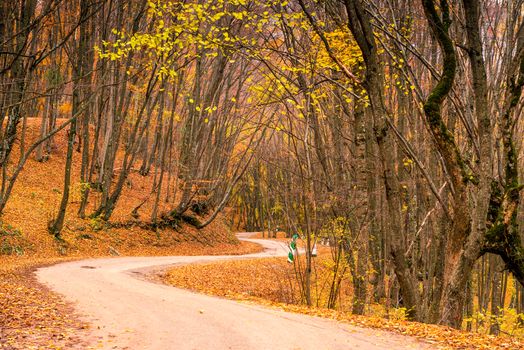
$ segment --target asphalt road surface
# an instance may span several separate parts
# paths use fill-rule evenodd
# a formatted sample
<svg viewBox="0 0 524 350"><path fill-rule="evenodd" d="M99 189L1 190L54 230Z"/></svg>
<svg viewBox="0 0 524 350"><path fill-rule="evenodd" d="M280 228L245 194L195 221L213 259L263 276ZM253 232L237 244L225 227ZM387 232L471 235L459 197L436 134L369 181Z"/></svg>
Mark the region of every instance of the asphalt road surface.
<svg viewBox="0 0 524 350"><path fill-rule="evenodd" d="M204 295L154 282L144 277L174 265L230 259L279 256L284 256L288 253L283 243L272 241L249 239L264 246L265 252L242 256L215 256L127 257L91 259L60 264L39 269L37 273L38 280L64 296L66 300L73 302L76 309L85 320L91 323L90 334L85 340L95 349L128 349L132 350L153 349L165 350L208 349L285 350L312 349L319 350L344 349L387 350L408 349L434 349L431 346L411 338L380 330L361 328L326 319L291 313ZM77 349L86 349L86 344L78 344Z"/></svg>

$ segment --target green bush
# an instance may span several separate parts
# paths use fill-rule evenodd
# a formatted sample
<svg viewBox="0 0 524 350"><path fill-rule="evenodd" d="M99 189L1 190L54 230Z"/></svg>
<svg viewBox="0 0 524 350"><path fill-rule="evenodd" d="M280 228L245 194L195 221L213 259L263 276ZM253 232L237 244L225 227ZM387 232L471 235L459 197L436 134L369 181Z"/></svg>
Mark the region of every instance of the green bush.
<svg viewBox="0 0 524 350"><path fill-rule="evenodd" d="M0 255L19 255L19 256L24 254L24 245L25 241L20 231L8 224L4 224L0 223Z"/></svg>

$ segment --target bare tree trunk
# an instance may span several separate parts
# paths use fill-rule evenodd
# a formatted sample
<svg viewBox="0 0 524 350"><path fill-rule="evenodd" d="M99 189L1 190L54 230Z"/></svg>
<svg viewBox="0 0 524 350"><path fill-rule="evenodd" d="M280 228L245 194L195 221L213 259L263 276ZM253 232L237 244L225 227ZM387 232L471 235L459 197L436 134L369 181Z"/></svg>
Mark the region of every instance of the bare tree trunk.
<svg viewBox="0 0 524 350"><path fill-rule="evenodd" d="M396 167L394 158L389 155L395 146L393 135L388 124L389 115L384 103L383 91L384 85L382 69L376 46L373 42L374 35L369 17L359 0L344 0L348 15L348 25L363 54L366 70L364 86L367 92L373 116L375 136L377 141L384 179L385 190L389 219L389 228L391 235L391 252L396 274L407 312L409 318L417 319L418 297L414 282L414 278L407 264L402 247L403 242L400 218L401 208L399 183L395 171Z"/></svg>
<svg viewBox="0 0 524 350"><path fill-rule="evenodd" d="M57 216L49 225L49 231L55 238L59 239L64 223L69 198L74 145L77 129L77 115L79 111L82 100L81 88L85 65L85 53L87 49L88 39L89 34L88 29L89 23L86 22L89 14L90 0L80 0L80 16L79 20L80 26L80 37L79 44L75 51L76 57L76 61L73 66L73 81L72 116L76 118L72 120L68 134L68 144L66 158L63 193ZM85 114L83 118L89 118Z"/></svg>

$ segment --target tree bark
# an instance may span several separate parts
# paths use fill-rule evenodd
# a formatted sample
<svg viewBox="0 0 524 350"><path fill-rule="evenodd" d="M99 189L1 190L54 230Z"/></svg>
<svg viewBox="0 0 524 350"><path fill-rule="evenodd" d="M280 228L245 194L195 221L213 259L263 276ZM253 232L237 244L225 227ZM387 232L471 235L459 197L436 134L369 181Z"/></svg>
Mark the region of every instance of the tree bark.
<svg viewBox="0 0 524 350"><path fill-rule="evenodd" d="M388 123L389 114L385 106L383 92L384 86L383 73L374 39L374 35L369 17L360 0L345 0L345 4L348 15L348 26L362 52L366 66L365 80L363 84L367 92L373 118L374 131L378 146L380 160L382 167L389 220L389 227L391 238L391 253L395 271L400 287L404 304L407 310L408 319L417 319L418 297L414 279L406 261L402 247L402 231L400 217L401 210L400 189L396 173L396 166L394 158L388 155L394 148L394 136L391 132Z"/></svg>

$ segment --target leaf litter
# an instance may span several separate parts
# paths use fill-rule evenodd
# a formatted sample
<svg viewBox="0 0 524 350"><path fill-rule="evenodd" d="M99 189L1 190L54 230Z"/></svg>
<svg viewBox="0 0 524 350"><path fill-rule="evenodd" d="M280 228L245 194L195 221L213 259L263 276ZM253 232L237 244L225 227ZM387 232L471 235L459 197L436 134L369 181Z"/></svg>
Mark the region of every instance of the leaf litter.
<svg viewBox="0 0 524 350"><path fill-rule="evenodd" d="M403 335L415 337L425 342L433 344L440 349L488 350L511 350L524 349L524 342L517 338L502 335L497 337L483 334L457 330L449 327L407 321L399 319L388 319L376 315L364 316L354 315L347 311L327 309L318 306L308 307L300 303L301 298L297 283L293 281L294 277L294 270L293 265L288 264L284 258L259 258L230 261L226 261L178 266L167 271L163 277L165 283L181 288L249 303L254 303L276 308L287 311L332 319L358 326L389 331Z"/></svg>

